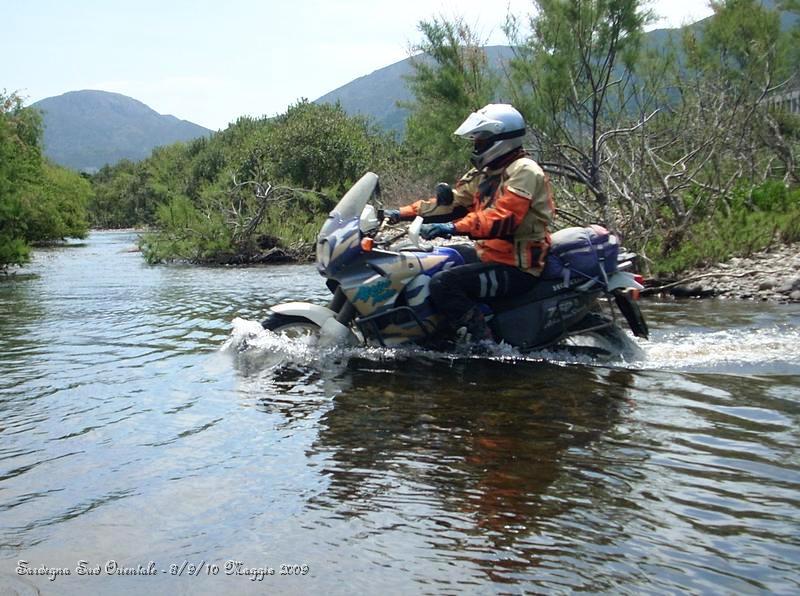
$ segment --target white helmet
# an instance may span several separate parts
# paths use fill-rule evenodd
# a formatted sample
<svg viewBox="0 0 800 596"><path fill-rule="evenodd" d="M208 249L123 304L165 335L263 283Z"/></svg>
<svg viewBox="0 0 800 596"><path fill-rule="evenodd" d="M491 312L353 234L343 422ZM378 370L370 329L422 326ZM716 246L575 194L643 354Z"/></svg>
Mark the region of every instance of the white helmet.
<svg viewBox="0 0 800 596"><path fill-rule="evenodd" d="M472 140L475 145L470 160L476 168L480 169L506 154L522 146L525 133L525 123L521 114L512 106L508 104L489 104L483 108L469 115L465 121L454 131L455 135Z"/></svg>

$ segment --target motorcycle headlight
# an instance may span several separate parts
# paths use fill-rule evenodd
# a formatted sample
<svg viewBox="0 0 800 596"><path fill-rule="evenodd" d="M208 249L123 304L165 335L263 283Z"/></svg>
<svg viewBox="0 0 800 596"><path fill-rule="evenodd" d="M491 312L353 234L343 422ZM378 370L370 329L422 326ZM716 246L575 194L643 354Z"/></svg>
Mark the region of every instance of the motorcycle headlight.
<svg viewBox="0 0 800 596"><path fill-rule="evenodd" d="M331 257L331 247L327 239L319 239L316 245L316 258L317 262L322 269L326 269L330 261Z"/></svg>

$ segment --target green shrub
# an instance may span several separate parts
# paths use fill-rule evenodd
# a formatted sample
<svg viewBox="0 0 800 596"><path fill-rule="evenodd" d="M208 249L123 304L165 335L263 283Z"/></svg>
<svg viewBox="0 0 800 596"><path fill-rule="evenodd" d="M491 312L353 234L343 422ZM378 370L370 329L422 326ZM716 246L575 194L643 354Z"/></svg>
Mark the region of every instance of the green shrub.
<svg viewBox="0 0 800 596"><path fill-rule="evenodd" d="M186 196L180 196L158 206L156 214L156 230L143 235L140 244L145 258L150 264L173 261L214 264L247 263L273 247L300 249L306 250L313 242L331 206L331 200L313 193L289 192L284 189L261 210L261 202L248 189L231 198L231 193L214 188L204 192L198 205Z"/></svg>
<svg viewBox="0 0 800 596"><path fill-rule="evenodd" d="M28 241L33 243L59 241L68 237L77 238L84 238L88 231L87 205L92 193L90 184L76 172L44 162L41 183L26 197L28 215L26 237Z"/></svg>
<svg viewBox="0 0 800 596"><path fill-rule="evenodd" d="M651 272L657 275L673 275L684 271L725 261L736 256L747 257L776 243L790 243L800 240L800 189L788 189L782 182L769 182L748 190L738 189L732 195L730 202L731 209L729 214L718 212L709 218L691 226L682 243L666 254L661 254L665 237L660 236L650 241L645 249L651 260Z"/></svg>
<svg viewBox="0 0 800 596"><path fill-rule="evenodd" d="M267 246L294 247L313 243L324 219L342 193L368 170L381 171L396 154L397 146L391 138L379 132L362 117L349 117L339 105L318 105L301 100L283 115L272 119L243 117L223 131L210 138L158 149L147 159L137 164L125 163L103 170L94 177L95 195L92 205L93 222L106 226L150 225L154 229L143 236L141 244L145 258L150 262L175 260L206 263L245 262L262 254ZM273 189L265 209L256 194L251 181Z"/></svg>
<svg viewBox="0 0 800 596"><path fill-rule="evenodd" d="M58 241L68 237L84 237L88 229L86 206L91 194L91 187L79 174L49 163L43 159L41 151L41 115L35 110L23 107L21 98L14 94L7 96L0 91L0 270L12 264L23 265L29 258L29 245L36 243Z"/></svg>

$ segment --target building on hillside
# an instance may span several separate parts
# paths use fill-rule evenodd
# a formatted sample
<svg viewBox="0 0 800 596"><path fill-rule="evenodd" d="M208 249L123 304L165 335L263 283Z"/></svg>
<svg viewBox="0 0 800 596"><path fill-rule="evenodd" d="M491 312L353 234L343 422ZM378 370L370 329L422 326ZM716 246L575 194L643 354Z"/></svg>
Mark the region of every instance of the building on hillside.
<svg viewBox="0 0 800 596"><path fill-rule="evenodd" d="M766 101L771 108L782 111L794 114L800 114L800 87L797 87L792 90L779 92L769 95L766 99Z"/></svg>

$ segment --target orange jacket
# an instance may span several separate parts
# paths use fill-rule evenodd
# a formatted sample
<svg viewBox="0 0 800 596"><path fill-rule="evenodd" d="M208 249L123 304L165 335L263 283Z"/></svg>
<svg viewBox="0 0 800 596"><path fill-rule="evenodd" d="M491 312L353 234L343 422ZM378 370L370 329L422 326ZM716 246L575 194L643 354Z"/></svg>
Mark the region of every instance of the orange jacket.
<svg viewBox="0 0 800 596"><path fill-rule="evenodd" d="M522 156L499 170L489 171L472 169L458 181L454 190L454 199L451 205L437 205L435 198L418 201L400 209L402 219L410 219L418 215L424 217L443 216L459 207L466 209L469 213L453 222L457 232L476 240L476 247L481 260L516 266L536 276L541 272L550 242L548 227L556 212L548 179L537 163L528 157Z"/></svg>

